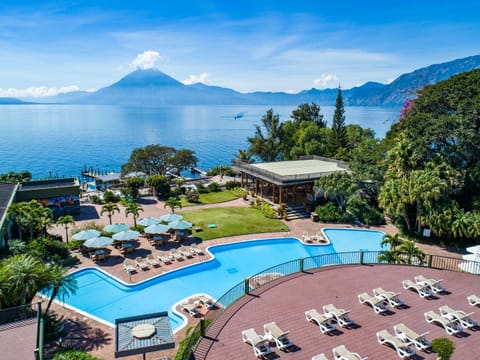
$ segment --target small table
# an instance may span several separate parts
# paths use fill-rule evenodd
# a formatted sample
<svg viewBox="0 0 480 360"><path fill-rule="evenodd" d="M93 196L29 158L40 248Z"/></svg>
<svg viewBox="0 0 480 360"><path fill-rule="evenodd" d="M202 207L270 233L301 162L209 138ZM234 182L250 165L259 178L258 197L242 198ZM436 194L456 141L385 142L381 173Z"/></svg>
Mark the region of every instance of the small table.
<svg viewBox="0 0 480 360"><path fill-rule="evenodd" d="M148 338L154 335L156 331L154 325L150 324L139 324L132 329L132 336L139 339L143 339Z"/></svg>

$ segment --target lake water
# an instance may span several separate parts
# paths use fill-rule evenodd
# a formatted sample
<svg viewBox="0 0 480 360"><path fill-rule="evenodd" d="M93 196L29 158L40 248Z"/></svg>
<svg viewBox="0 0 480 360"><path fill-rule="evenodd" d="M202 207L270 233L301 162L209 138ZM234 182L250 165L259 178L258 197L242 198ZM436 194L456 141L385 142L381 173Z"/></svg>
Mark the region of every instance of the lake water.
<svg viewBox="0 0 480 360"><path fill-rule="evenodd" d="M127 161L133 149L150 144L159 144L176 148L194 150L199 160L198 167L205 170L222 165L230 165L238 150L248 148L247 137L254 135L254 126L261 123L261 118L269 108L273 108L274 112L279 114L282 121L289 119L294 106L177 106L153 108L112 106L78 105L0 105L0 173L27 170L31 171L34 178L79 176L84 165L105 171L118 171L123 163ZM372 128L379 137L383 137L390 127L398 118L399 109L372 107L345 107L346 122ZM322 106L320 110L331 127L334 107ZM233 119L238 113L243 113L243 118Z"/></svg>

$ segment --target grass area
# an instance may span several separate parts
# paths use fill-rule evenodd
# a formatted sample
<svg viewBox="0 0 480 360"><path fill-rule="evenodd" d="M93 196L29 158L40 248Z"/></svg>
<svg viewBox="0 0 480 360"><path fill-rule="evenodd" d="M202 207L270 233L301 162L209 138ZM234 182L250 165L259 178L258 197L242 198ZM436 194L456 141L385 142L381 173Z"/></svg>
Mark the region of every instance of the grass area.
<svg viewBox="0 0 480 360"><path fill-rule="evenodd" d="M225 190L218 192L213 192L201 194L199 196L199 202L195 203L191 203L184 197L181 198L182 207L189 206L209 204L218 203L229 201L236 199L242 196L243 192L236 190Z"/></svg>
<svg viewBox="0 0 480 360"><path fill-rule="evenodd" d="M185 220L192 222L194 227L201 227L203 231L199 232L193 231L193 235L203 240L208 240L216 238L246 234L272 232L280 232L289 231L289 228L282 221L275 219L271 219L265 218L263 214L258 210L247 207L222 207L218 208L214 208L181 212ZM208 228L208 224L216 224L217 228Z"/></svg>

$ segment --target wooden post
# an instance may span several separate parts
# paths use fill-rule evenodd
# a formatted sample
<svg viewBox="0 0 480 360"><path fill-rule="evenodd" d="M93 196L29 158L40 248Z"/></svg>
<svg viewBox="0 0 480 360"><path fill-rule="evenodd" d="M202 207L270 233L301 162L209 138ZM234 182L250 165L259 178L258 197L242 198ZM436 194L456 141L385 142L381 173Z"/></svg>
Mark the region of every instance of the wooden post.
<svg viewBox="0 0 480 360"><path fill-rule="evenodd" d="M246 278L244 281L244 291L245 295L248 295L250 291L249 282L249 278Z"/></svg>

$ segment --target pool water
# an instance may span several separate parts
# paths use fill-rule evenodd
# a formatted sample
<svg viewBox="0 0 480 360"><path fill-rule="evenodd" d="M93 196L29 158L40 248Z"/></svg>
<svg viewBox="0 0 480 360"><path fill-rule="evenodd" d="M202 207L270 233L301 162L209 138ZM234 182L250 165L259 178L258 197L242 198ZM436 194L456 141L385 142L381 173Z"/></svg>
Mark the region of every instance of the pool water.
<svg viewBox="0 0 480 360"><path fill-rule="evenodd" d="M381 250L380 243L384 236L383 232L373 231L359 232L359 230L341 229L327 229L324 234L332 241L330 245L306 245L294 238L281 238L250 241L214 246L208 249L215 258L211 261L200 263L161 275L138 284L125 284L95 268L82 269L72 274L79 284L76 294L65 299L65 304L102 321L113 325L116 319L141 314L169 310L170 320L174 330L178 329L184 322L183 318L172 311L172 305L196 293L206 293L218 299L231 288L245 279L270 267L292 260L326 254L364 249L371 251Z"/></svg>

